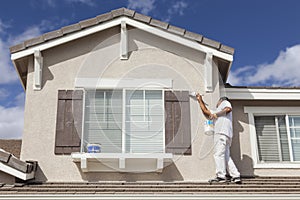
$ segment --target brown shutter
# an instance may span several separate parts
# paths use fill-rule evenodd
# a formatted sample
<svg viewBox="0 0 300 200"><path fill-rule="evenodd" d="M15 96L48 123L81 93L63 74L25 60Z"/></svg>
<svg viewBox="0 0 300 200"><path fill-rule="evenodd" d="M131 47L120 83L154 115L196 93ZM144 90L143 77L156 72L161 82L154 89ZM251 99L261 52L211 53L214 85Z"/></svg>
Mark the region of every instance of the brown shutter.
<svg viewBox="0 0 300 200"><path fill-rule="evenodd" d="M191 136L190 125L191 127L190 120L190 112L189 91L165 91L165 110L166 114L165 131L165 136L166 152L169 153L178 154L191 155Z"/></svg>
<svg viewBox="0 0 300 200"><path fill-rule="evenodd" d="M70 154L73 152L79 152L81 144L82 123L83 107L83 90L58 90L58 101L57 116L56 129L55 150L55 154Z"/></svg>

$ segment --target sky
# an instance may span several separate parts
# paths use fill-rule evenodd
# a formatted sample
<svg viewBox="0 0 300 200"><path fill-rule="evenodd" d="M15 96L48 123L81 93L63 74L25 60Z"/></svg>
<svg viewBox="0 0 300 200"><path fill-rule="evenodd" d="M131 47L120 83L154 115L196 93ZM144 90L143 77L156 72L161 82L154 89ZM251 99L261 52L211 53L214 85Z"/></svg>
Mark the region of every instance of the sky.
<svg viewBox="0 0 300 200"><path fill-rule="evenodd" d="M203 35L208 38L218 41L235 49L234 59L228 81L233 86L269 86L300 87L300 0L192 0L0 0L0 138L22 138L24 106L24 92L10 58L9 47L23 41L60 28L110 11L121 7L125 7L185 29Z"/></svg>

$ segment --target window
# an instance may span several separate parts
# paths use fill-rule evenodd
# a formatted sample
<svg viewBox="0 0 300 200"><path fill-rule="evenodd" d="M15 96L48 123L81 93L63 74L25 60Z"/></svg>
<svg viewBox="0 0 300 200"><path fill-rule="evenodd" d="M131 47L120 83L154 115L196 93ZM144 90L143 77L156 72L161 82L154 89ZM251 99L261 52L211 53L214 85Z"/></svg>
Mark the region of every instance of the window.
<svg viewBox="0 0 300 200"><path fill-rule="evenodd" d="M299 121L300 116L299 107L266 107L258 106L260 107L244 106L244 112L248 114L249 122L251 153L253 161L253 168L300 168L300 147L299 143L300 137L299 130L300 126Z"/></svg>
<svg viewBox="0 0 300 200"><path fill-rule="evenodd" d="M185 155L192 155L192 146L190 116L190 104L189 91L171 91L160 89L152 89L134 90L119 88L113 90L103 89L95 89L59 90L58 93L57 114L56 123L55 144L54 149L56 155L67 155L72 154L76 157L75 152L80 157L82 152L87 152L87 145L96 143L101 144L101 152L106 154L97 155L119 157L116 155L129 156L136 156L140 153L159 158L168 154ZM128 155L132 153L136 155Z"/></svg>
<svg viewBox="0 0 300 200"><path fill-rule="evenodd" d="M256 131L257 142L259 161L262 162L287 162L300 161L300 116L286 115L277 115L275 116L254 116L254 120Z"/></svg>
<svg viewBox="0 0 300 200"><path fill-rule="evenodd" d="M84 140L84 148L89 143L101 143L101 148L103 153L164 153L164 125L163 94L162 90L127 90L87 90L86 93L85 107Z"/></svg>
<svg viewBox="0 0 300 200"><path fill-rule="evenodd" d="M117 153L122 152L122 108L123 110L122 101L122 90L86 90L85 107L84 140L84 148L89 143L96 143L101 144L101 151L105 153L110 153L112 152Z"/></svg>
<svg viewBox="0 0 300 200"><path fill-rule="evenodd" d="M126 147L125 149L126 153L164 153L164 123L163 110L162 91L144 90L126 90L126 121L125 125L126 129Z"/></svg>

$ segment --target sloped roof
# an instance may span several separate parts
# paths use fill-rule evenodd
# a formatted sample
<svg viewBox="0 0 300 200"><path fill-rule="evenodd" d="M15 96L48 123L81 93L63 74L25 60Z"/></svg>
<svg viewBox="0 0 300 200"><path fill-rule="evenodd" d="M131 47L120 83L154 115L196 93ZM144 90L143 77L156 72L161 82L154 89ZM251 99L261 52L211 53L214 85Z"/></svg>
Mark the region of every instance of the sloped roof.
<svg viewBox="0 0 300 200"><path fill-rule="evenodd" d="M169 24L134 11L126 8L119 8L110 12L97 16L93 18L87 19L74 24L63 27L60 29L49 32L42 35L25 41L19 44L10 47L10 52L15 53L26 49L64 36L72 33L80 31L84 29L92 27L108 21L115 18L125 16L146 24L157 28L162 29L171 33L176 34L188 39L193 40L201 44L212 48L225 53L232 55L234 54L234 49L219 42L205 37L197 33L191 32L182 28L175 26Z"/></svg>
<svg viewBox="0 0 300 200"><path fill-rule="evenodd" d="M83 182L59 182L33 183L10 185L0 185L0 197L3 195L25 195L28 197L34 195L36 199L40 195L51 195L51 199L55 199L55 195L71 195L72 199L75 199L81 195L92 195L93 197L98 196L107 199L118 196L127 195L136 196L140 195L140 199L148 199L146 195L155 195L156 198L163 196L170 199L179 195L184 195L181 199L199 198L204 199L218 199L214 196L222 195L222 197L230 197L236 199L243 199L249 197L246 199L290 199L292 197L300 197L300 192L299 177L258 177L256 178L244 178L242 184L228 183L222 183L208 184L207 182L183 181L166 182L156 181L139 181L135 182L117 181Z"/></svg>

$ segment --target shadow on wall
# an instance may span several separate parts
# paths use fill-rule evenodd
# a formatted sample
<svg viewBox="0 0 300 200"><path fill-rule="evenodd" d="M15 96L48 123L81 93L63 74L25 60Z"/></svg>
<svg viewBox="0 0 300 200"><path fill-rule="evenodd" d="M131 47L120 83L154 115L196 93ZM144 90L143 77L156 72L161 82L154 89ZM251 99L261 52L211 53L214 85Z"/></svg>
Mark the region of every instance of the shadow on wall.
<svg viewBox="0 0 300 200"><path fill-rule="evenodd" d="M253 162L252 158L248 155L244 154L241 153L241 145L250 145L243 142L244 141L250 141L249 135L246 135L247 131L245 132L244 128L242 124L248 124L248 120L247 115L246 115L242 112L243 110L240 106L236 105L233 105L233 109L237 112L234 112L233 117L233 129L234 133L233 138L231 149L231 156L235 163L241 174L241 176L248 177L254 177L255 175L254 173Z"/></svg>
<svg viewBox="0 0 300 200"><path fill-rule="evenodd" d="M147 173L129 173L123 172L125 173L119 172L91 172L83 173L80 168L80 164L77 164L78 170L80 170L81 174L83 180L90 182L101 181L125 181L129 182L144 181L164 181L168 182L175 181L183 181L183 178L174 163L164 168L162 173L151 172Z"/></svg>
<svg viewBox="0 0 300 200"><path fill-rule="evenodd" d="M35 176L37 178L27 181L30 182L40 182L44 183L42 182L47 182L48 180L46 176L43 172L41 168L39 167L41 166L38 166Z"/></svg>

